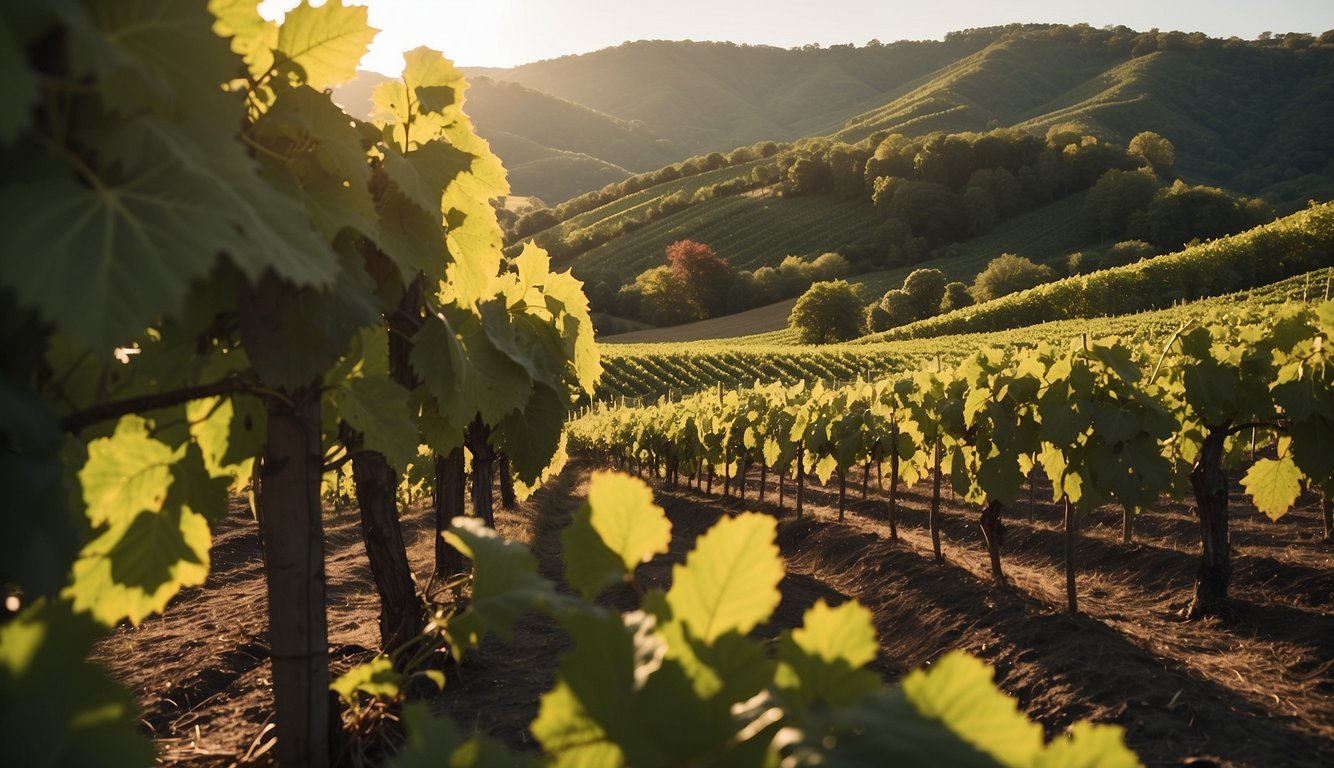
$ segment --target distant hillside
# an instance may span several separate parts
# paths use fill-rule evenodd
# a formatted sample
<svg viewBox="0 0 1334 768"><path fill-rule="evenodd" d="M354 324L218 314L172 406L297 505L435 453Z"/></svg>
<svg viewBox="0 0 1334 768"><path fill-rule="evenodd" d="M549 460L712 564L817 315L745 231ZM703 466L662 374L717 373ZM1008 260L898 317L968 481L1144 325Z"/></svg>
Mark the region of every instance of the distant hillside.
<svg viewBox="0 0 1334 768"><path fill-rule="evenodd" d="M715 151L724 152L763 140L786 141L823 135L851 143L888 131L915 137L934 132L981 131L996 127L1020 127L1040 133L1062 122L1123 145L1144 129L1162 134L1177 146L1177 172L1187 180L1265 196L1281 208L1296 209L1309 197L1334 197L1334 153L1325 127L1334 122L1334 36L1285 35L1262 41L1214 40L1200 34L1046 25L1015 25L950 33L945 40L794 49L702 42L638 41L603 50L504 69L470 68L469 112L511 170L516 194L537 195L550 205L630 175ZM367 76L338 90L355 115L379 76Z"/></svg>
<svg viewBox="0 0 1334 768"><path fill-rule="evenodd" d="M791 50L771 47L702 42L638 41L580 56L568 56L507 69L470 69L469 73L515 82L629 121L637 121L680 147L683 157L713 151L724 151L760 140L787 140L830 131L847 119L880 103L895 89L976 51L990 41L991 34L957 37L946 42L907 42L859 47L845 46Z"/></svg>
<svg viewBox="0 0 1334 768"><path fill-rule="evenodd" d="M1261 193L1280 208L1299 208L1309 196L1324 200L1334 195L1334 139L1324 127L1334 121L1334 46L1305 39L1288 44L1212 40L1197 34L1138 35L1060 27L1049 30L1016 32L948 66L885 105L851 119L834 137L852 143L879 131L917 136L933 132L981 131L996 126L1013 126L1041 133L1059 124L1073 124L1081 130L1124 145L1140 131L1153 131L1170 139L1176 146L1176 172L1189 181L1215 185L1250 194Z"/></svg>

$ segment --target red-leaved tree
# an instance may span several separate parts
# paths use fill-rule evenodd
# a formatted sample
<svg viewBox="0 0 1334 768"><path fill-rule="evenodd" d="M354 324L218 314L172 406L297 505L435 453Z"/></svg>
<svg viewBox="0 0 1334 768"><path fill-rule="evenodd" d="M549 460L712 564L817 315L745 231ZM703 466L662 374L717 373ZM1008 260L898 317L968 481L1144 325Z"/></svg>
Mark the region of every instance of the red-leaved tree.
<svg viewBox="0 0 1334 768"><path fill-rule="evenodd" d="M671 271L686 284L695 295L709 317L725 313L727 292L736 274L725 258L719 257L708 244L690 240L680 240L666 247L666 258Z"/></svg>

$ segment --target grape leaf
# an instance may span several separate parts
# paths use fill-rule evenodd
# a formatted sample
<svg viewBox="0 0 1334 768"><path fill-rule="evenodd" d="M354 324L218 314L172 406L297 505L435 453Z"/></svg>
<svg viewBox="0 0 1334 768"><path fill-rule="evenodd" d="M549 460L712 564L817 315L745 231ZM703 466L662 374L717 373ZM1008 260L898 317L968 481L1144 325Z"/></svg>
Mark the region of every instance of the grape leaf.
<svg viewBox="0 0 1334 768"><path fill-rule="evenodd" d="M211 539L207 519L187 507L171 507L158 512L142 512L113 522L105 532L84 547L74 565L72 583L63 594L72 599L76 610L89 612L102 623L111 626L126 618L136 626L151 614L162 611L181 588L203 584L208 574Z"/></svg>
<svg viewBox="0 0 1334 768"><path fill-rule="evenodd" d="M330 683L330 689L354 707L359 705L357 693L362 693L374 699L392 700L399 694L403 683L403 675L395 669L392 660L386 654L379 654L369 661L356 665Z"/></svg>
<svg viewBox="0 0 1334 768"><path fill-rule="evenodd" d="M1034 764L1034 768L1136 768L1141 765L1136 755L1125 746L1124 739L1124 729L1115 725L1097 724L1081 721L1071 726L1068 735L1056 737Z"/></svg>
<svg viewBox="0 0 1334 768"><path fill-rule="evenodd" d="M265 177L293 198L303 203L317 229L326 241L332 242L341 228L350 227L371 238L378 233L378 220L369 187L370 169L356 128L326 94L302 87L276 89L274 102L255 124L252 131L254 140L269 150L258 154Z"/></svg>
<svg viewBox="0 0 1334 768"><path fill-rule="evenodd" d="M772 518L756 513L745 513L734 518L724 518L699 538L684 564L673 566L673 586L666 597L674 619L682 621L696 638L708 644L729 631L744 633L768 618L779 602L778 584L784 571L774 540L776 524Z"/></svg>
<svg viewBox="0 0 1334 768"><path fill-rule="evenodd" d="M377 122L391 126L389 134L401 150L407 151L418 145L440 138L443 134L443 128L458 119L466 86L463 74L441 53L423 46L404 53L404 67L402 79L389 81L377 86L371 97L374 118Z"/></svg>
<svg viewBox="0 0 1334 768"><path fill-rule="evenodd" d="M919 716L942 723L960 739L989 754L1004 766L1030 765L1044 747L1041 725L1030 721L1020 712L1014 699L994 687L992 670L975 657L956 651L944 655L928 670L916 670L908 674L901 683L902 692Z"/></svg>
<svg viewBox="0 0 1334 768"><path fill-rule="evenodd" d="M304 1L286 14L279 29L275 67L279 73L318 91L354 79L358 65L378 31L367 24L368 13L366 6L344 6L341 0L329 0L316 8Z"/></svg>
<svg viewBox="0 0 1334 768"><path fill-rule="evenodd" d="M559 679L555 687L541 696L537 718L531 724L532 733L541 744L553 768L592 768L596 766L616 767L625 765L625 755L616 742L611 739L604 728L590 716L566 682Z"/></svg>
<svg viewBox="0 0 1334 768"><path fill-rule="evenodd" d="M392 258L403 274L411 275L421 272L436 281L444 277L449 254L440 214L424 210L395 188L389 188L375 204L379 220L376 241L385 254Z"/></svg>
<svg viewBox="0 0 1334 768"><path fill-rule="evenodd" d="M412 150L405 155L393 150L385 151L383 158L383 167L388 178L401 193L424 211L435 217L438 223L441 219L441 201L446 189L471 167L474 157L445 141L431 141Z"/></svg>
<svg viewBox="0 0 1334 768"><path fill-rule="evenodd" d="M547 470L560 450L568 411L568 399L555 390L540 384L535 386L528 401L521 410L515 411L503 418L492 435L491 442L510 458L515 480L528 485L535 485Z"/></svg>
<svg viewBox="0 0 1334 768"><path fill-rule="evenodd" d="M298 289L270 274L240 299L240 326L243 342L256 371L268 386L293 390L309 384L332 366L347 349L351 339L360 329L377 324L381 317L373 286L356 253L340 253L342 269L334 286L326 292L310 288Z"/></svg>
<svg viewBox="0 0 1334 768"><path fill-rule="evenodd" d="M251 79L257 83L266 80L274 65L274 50L278 42L278 25L259 16L256 0L209 0L208 8L217 20L213 31L220 37L230 39L230 47L233 52L243 57Z"/></svg>
<svg viewBox="0 0 1334 768"><path fill-rule="evenodd" d="M92 525L122 524L142 511L157 512L161 510L172 482L171 466L183 456L185 449L175 450L149 436L146 422L140 417L131 415L120 419L112 436L94 440L88 444L88 461L78 473L87 516Z"/></svg>
<svg viewBox="0 0 1334 768"><path fill-rule="evenodd" d="M440 315L428 318L414 339L414 348L410 358L411 364L435 399L441 414L449 423L467 425L479 412L486 424L497 425L509 414L524 407L532 394L532 382L526 371L492 343L481 325L482 318L459 306L446 306Z"/></svg>
<svg viewBox="0 0 1334 768"><path fill-rule="evenodd" d="M126 116L149 108L160 115L178 114L199 127L229 132L231 125L208 125L226 105L238 103L236 98L223 92L221 85L236 75L237 61L228 44L213 33L214 17L199 3L180 3L173 0L146 0L98 4L95 14L84 14L81 8L62 7L61 14L73 39L70 48L71 67L78 74L95 74L97 88L110 112Z"/></svg>
<svg viewBox="0 0 1334 768"><path fill-rule="evenodd" d="M206 144L180 126L145 115L106 135L102 148L124 176L100 179L94 187L57 177L28 180L0 188L0 225L8 232L13 253L25 255L0 261L0 281L14 286L20 298L76 338L94 347L108 348L134 338L160 314L178 315L192 281L207 276L220 253L226 253L252 280L269 269L302 285L328 285L338 268L332 251L317 239L299 205L262 184L237 144ZM85 279L69 281L69 274L82 274ZM69 305L80 306L80 313L67 312Z"/></svg>
<svg viewBox="0 0 1334 768"><path fill-rule="evenodd" d="M662 509L654 504L651 490L642 482L625 475L596 471L590 478L587 501L574 513L570 524L562 533L562 539L567 581L587 598L592 599L609 586L633 578L635 568L655 555L667 552L670 543L671 525Z"/></svg>
<svg viewBox="0 0 1334 768"><path fill-rule="evenodd" d="M419 702L410 702L403 706L402 719L407 731L407 737L394 756L386 765L390 768L441 768L535 768L537 762L528 755L514 754L502 745L489 738L476 736L463 742L451 717L447 715L432 715L428 706Z"/></svg>
<svg viewBox="0 0 1334 768"><path fill-rule="evenodd" d="M461 517L453 519L450 529L443 534L446 540L474 562L472 598L464 612L450 620L446 629L455 656L459 657L466 648L475 647L486 633L492 632L507 640L515 622L521 614L534 609L553 610L564 602L557 594L552 583L536 573L537 561L527 547L504 539L478 519Z"/></svg>
<svg viewBox="0 0 1334 768"><path fill-rule="evenodd" d="M156 752L151 742L139 733L137 709L129 692L112 682L103 670L85 659L100 629L88 616L73 613L68 602L42 599L26 607L17 617L0 627L0 738L4 739L6 761L15 765L108 766L112 768L152 765Z"/></svg>
<svg viewBox="0 0 1334 768"><path fill-rule="evenodd" d="M401 477L416 456L420 438L418 430L407 409L409 394L404 388L386 377L373 376L352 379L339 390L336 400L337 410L350 426L363 435L366 448L383 454L396 473Z"/></svg>
<svg viewBox="0 0 1334 768"><path fill-rule="evenodd" d="M1278 520L1288 512L1296 501L1301 492L1301 472L1288 456L1276 460L1267 458L1257 460L1243 478L1241 483L1257 508L1272 520Z"/></svg>
<svg viewBox="0 0 1334 768"><path fill-rule="evenodd" d="M801 627L783 634L778 651L779 666L774 679L776 687L783 691L785 703L797 714L818 703L833 707L848 706L880 687L880 677L863 668L877 655L878 645L869 612L853 600L833 609L822 599L805 612Z"/></svg>

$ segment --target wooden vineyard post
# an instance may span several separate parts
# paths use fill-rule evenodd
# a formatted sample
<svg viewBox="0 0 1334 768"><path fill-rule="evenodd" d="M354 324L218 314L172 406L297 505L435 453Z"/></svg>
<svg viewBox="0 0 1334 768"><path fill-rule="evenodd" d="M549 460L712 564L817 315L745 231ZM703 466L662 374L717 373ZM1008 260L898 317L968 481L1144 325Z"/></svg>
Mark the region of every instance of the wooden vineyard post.
<svg viewBox="0 0 1334 768"><path fill-rule="evenodd" d="M846 499L846 475L841 470L838 474L839 481L838 494L838 519L840 523L844 522L845 517Z"/></svg>
<svg viewBox="0 0 1334 768"><path fill-rule="evenodd" d="M275 760L282 766L323 766L329 763L331 708L325 585L323 517L319 495L322 469L320 381L314 381L310 386L267 397L267 436L262 462L260 490L256 505L264 555L276 725Z"/></svg>
<svg viewBox="0 0 1334 768"><path fill-rule="evenodd" d="M931 505L928 519L935 560L939 562L943 561L940 539L940 522L939 518L941 497L941 440L938 433L933 442L933 485Z"/></svg>
<svg viewBox="0 0 1334 768"><path fill-rule="evenodd" d="M1072 614L1078 613L1075 573L1075 564L1077 523L1073 507L1067 497L1063 497L1064 507L1064 549L1066 585L1068 612Z"/></svg>
<svg viewBox="0 0 1334 768"><path fill-rule="evenodd" d="M1029 501L1029 517L1028 521L1031 526L1035 521L1035 512L1036 508L1035 491L1035 481L1037 469L1037 465L1035 461L1033 466L1029 473L1028 479Z"/></svg>
<svg viewBox="0 0 1334 768"><path fill-rule="evenodd" d="M1004 505L996 499L991 499L981 513L980 523L990 560L992 577L996 584L1005 584L1005 578L1002 571L1000 549L1003 543L1004 527L1002 516Z"/></svg>
<svg viewBox="0 0 1334 768"><path fill-rule="evenodd" d="M898 500L899 470L899 457L897 448L891 452L890 460L891 472L889 495L889 515L890 537L893 541L898 541L897 526ZM893 428L893 433L897 439L897 423Z"/></svg>
<svg viewBox="0 0 1334 768"><path fill-rule="evenodd" d="M797 456L797 481L796 506L797 518L803 517L804 503L804 482L805 478L804 459L804 445L799 445Z"/></svg>

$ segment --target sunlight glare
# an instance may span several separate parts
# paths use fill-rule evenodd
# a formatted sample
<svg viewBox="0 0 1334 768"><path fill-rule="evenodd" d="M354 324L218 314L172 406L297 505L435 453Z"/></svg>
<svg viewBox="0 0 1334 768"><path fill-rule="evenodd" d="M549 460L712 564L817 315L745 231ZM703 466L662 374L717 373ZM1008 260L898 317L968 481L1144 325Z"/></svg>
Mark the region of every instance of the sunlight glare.
<svg viewBox="0 0 1334 768"><path fill-rule="evenodd" d="M347 5L367 6L370 26L380 29L360 67L393 76L402 72L402 52L424 45L439 50L460 66L511 66L529 61L523 52L507 44L503 31L513 15L514 0L348 0ZM280 20L286 12L298 5L297 0L264 0L259 5L260 14L270 20Z"/></svg>

